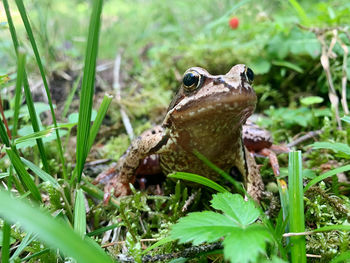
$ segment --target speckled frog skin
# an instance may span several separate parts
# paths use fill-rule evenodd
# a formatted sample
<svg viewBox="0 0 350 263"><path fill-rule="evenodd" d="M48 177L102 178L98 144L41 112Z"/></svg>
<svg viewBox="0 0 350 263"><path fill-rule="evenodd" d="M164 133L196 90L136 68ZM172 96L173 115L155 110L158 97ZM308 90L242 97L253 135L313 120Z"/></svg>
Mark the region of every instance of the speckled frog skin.
<svg viewBox="0 0 350 263"><path fill-rule="evenodd" d="M253 71L241 63L232 67L226 75L211 75L204 68L195 67L188 69L184 74L180 89L172 101L162 124L144 132L136 139L132 143L126 152L119 160L117 164L113 169L114 177L106 183L106 195L113 194L117 196L129 194L129 183L133 183L135 179L135 173L141 162L147 157L154 154L159 154L161 168L164 173L179 171L195 173L217 181L219 175L208 167L193 154L195 150L201 153L216 165L227 172L234 167L240 172L244 179L248 193L256 200L260 198L263 188L263 184L258 170L254 160L242 142L242 126L253 112L257 101L256 95L251 85L254 77Z"/></svg>

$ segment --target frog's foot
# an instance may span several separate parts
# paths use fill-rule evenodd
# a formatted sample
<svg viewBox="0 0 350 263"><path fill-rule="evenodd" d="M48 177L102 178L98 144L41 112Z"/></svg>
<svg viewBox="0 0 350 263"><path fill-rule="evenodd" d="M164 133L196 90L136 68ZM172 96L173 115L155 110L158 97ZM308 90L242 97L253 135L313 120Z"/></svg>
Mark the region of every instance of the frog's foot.
<svg viewBox="0 0 350 263"><path fill-rule="evenodd" d="M97 176L93 182L93 184L105 184L104 191L104 204L108 204L108 203L110 199L113 195L116 197L122 196L129 195L131 192L129 184L130 182L128 181L124 182L119 175L120 173L118 169L116 164L114 164L106 170L101 173Z"/></svg>
<svg viewBox="0 0 350 263"><path fill-rule="evenodd" d="M274 173L275 177L278 177L280 174L280 170L278 160L276 155L276 151L278 153L286 153L290 151L289 148L283 147L285 146L279 146L273 145L269 148L265 148L257 152L258 155L261 155L266 157L269 158L270 163Z"/></svg>
<svg viewBox="0 0 350 263"><path fill-rule="evenodd" d="M101 173L94 179L92 183L95 185L100 184L107 184L115 175L116 177L117 171L117 167L116 163L114 163L106 170Z"/></svg>
<svg viewBox="0 0 350 263"><path fill-rule="evenodd" d="M116 197L124 196L129 195L131 194L131 190L130 187L129 182L121 182L119 176L117 175L107 182L104 188L104 199L103 201L106 206L108 204L110 199L113 195Z"/></svg>
<svg viewBox="0 0 350 263"><path fill-rule="evenodd" d="M274 175L277 177L280 175L280 169L277 157L275 153L272 150L265 148L260 151L257 153L269 158L270 163L273 170Z"/></svg>

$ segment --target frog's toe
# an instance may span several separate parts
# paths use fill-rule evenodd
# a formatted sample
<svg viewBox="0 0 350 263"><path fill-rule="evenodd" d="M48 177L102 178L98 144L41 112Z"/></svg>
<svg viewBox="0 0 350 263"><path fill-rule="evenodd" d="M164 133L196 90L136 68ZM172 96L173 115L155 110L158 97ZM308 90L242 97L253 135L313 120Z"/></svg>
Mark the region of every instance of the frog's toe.
<svg viewBox="0 0 350 263"><path fill-rule="evenodd" d="M119 181L118 180L118 176L115 176L105 185L104 190L104 204L108 204L109 201L112 196L119 197L129 195L131 194L131 191L129 183L123 183Z"/></svg>
<svg viewBox="0 0 350 263"><path fill-rule="evenodd" d="M116 165L113 165L106 170L101 173L94 179L92 183L95 185L98 184L104 184L108 185L108 183L113 179L111 178L116 177L117 172Z"/></svg>

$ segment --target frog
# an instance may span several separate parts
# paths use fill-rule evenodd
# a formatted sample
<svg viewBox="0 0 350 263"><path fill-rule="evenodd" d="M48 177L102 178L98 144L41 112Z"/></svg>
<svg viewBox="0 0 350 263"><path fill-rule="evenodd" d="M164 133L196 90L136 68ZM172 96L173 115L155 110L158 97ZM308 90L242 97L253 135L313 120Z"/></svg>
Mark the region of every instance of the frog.
<svg viewBox="0 0 350 263"><path fill-rule="evenodd" d="M212 75L206 69L199 67L192 67L185 71L178 91L171 102L162 123L144 132L131 142L130 146L114 166L103 172L95 179L94 183L105 183L105 203L113 195L117 197L130 194L130 184L134 183L140 166L150 160L159 160L159 166L164 175L177 171L192 173L203 176L215 181L219 181L220 175L210 168L193 153L196 151L203 155L218 167L226 172L234 171L239 173L243 179L243 183L249 196L258 201L261 197L264 187L259 170L253 155L244 144L242 134L243 127L247 120L254 112L258 98L253 88L254 73L252 69L243 64L234 65L225 75Z"/></svg>

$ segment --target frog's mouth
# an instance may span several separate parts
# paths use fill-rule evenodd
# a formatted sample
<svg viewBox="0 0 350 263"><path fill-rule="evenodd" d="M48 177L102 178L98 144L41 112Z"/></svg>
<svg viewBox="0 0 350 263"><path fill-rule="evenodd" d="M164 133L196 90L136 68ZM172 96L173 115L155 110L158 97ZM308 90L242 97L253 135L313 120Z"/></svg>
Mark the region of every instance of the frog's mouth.
<svg viewBox="0 0 350 263"><path fill-rule="evenodd" d="M183 100L171 110L170 114L172 121L180 124L192 126L204 121L212 121L219 125L223 123L232 123L233 126L243 124L246 120L254 111L256 103L256 96L254 91L248 92L237 92L237 90L228 91L228 90L221 91L216 87L214 92L209 95L202 95L198 93L190 99L186 100Z"/></svg>

